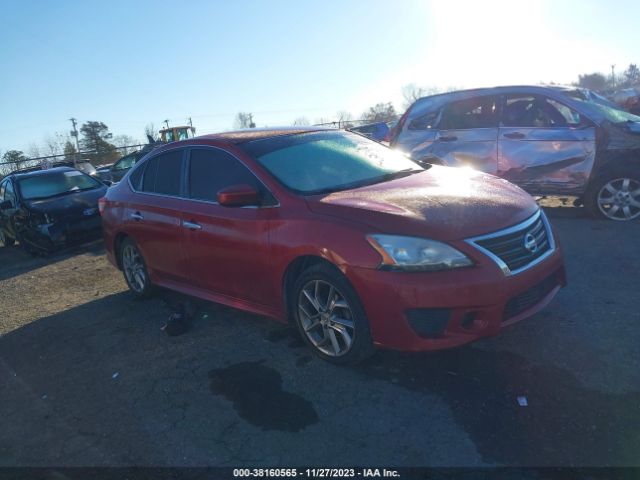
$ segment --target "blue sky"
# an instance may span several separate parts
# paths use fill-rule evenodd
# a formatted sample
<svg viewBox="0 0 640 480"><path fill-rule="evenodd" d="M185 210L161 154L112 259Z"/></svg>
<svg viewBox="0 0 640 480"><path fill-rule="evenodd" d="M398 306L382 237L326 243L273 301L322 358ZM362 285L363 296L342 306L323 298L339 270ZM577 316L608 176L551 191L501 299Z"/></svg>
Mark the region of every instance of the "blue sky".
<svg viewBox="0 0 640 480"><path fill-rule="evenodd" d="M612 62L620 72L631 62L640 63L639 1L486 1L351 0L314 2L277 0L180 2L172 1L21 1L5 2L0 19L0 153L10 149L29 150L32 145L43 146L46 136L69 132L71 115L81 123L91 119L105 122L113 133L143 138L144 125L153 122L158 128L166 117L173 124L183 123L191 115L199 134L231 128L237 111L252 111L258 126L288 124L298 117L333 119L338 111L347 110L357 117L372 103L390 101L402 106L401 87L408 83L440 87L462 87L547 81L571 82L581 73L596 71L609 72Z"/></svg>

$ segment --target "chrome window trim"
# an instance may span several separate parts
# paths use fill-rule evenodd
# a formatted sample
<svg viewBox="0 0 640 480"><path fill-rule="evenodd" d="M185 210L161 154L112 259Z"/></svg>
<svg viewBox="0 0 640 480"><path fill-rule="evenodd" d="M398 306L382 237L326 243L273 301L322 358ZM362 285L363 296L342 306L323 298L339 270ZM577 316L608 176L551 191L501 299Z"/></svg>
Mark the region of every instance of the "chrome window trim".
<svg viewBox="0 0 640 480"><path fill-rule="evenodd" d="M499 267L506 277L516 275L529 269L540 263L554 253L556 248L555 242L550 225L543 211L539 208L536 213L524 221L511 227L487 234L473 237L463 240L468 244L477 249L493 260ZM475 242L503 236L521 231L534 224L538 219L542 220L546 232L549 245L549 250L539 257L530 263L522 267L512 271L502 259Z"/></svg>
<svg viewBox="0 0 640 480"><path fill-rule="evenodd" d="M231 152L225 149L216 146L203 144L197 144L193 145L189 145L175 146L159 152L155 155L150 156L143 161L139 161L126 173L127 183L132 192L142 195L146 195L167 198L172 198L186 201L202 203L213 205L221 205L217 201L197 199L186 197L141 191L134 188L130 180L132 172L146 163L151 159L170 151L178 149L201 148L220 150L232 157L247 169L265 189L276 201L276 205L258 206L245 206L239 208L246 209L257 209L276 208L280 207L280 203L278 199L266 185L255 174L244 162Z"/></svg>

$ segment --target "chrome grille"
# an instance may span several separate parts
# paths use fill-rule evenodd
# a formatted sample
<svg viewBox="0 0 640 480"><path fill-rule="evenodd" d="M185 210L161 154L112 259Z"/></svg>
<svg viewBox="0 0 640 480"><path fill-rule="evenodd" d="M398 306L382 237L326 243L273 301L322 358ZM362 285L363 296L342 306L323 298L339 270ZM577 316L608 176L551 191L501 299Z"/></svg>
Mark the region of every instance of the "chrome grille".
<svg viewBox="0 0 640 480"><path fill-rule="evenodd" d="M547 220L542 212L538 212L522 223L498 232L467 240L492 258L503 270L507 274L516 274L540 262L555 250L555 246Z"/></svg>

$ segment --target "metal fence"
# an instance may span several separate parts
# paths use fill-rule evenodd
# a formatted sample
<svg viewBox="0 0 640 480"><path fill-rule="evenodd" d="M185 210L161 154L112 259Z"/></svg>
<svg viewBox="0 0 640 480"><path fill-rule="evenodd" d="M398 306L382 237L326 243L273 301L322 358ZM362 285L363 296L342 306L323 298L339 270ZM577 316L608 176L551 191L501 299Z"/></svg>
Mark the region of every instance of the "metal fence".
<svg viewBox="0 0 640 480"><path fill-rule="evenodd" d="M72 162L85 161L90 161L94 166L98 167L105 164L113 163L123 156L138 150L147 144L138 144L119 147L115 147L116 155L114 156L113 151L106 152L90 151L82 151L71 154L60 154L45 156L27 158L23 160L6 162L0 162L0 176L7 175L16 170L35 167L42 166L64 161Z"/></svg>

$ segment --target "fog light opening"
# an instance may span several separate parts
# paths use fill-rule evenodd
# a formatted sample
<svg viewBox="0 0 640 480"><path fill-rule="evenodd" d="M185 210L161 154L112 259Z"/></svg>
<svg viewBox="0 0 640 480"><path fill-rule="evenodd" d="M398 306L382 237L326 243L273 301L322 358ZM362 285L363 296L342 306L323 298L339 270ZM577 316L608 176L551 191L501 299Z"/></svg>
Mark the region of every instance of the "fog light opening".
<svg viewBox="0 0 640 480"><path fill-rule="evenodd" d="M464 316L461 322L461 326L465 329L469 330L473 328L475 323L476 313L477 312L469 312L464 315Z"/></svg>

